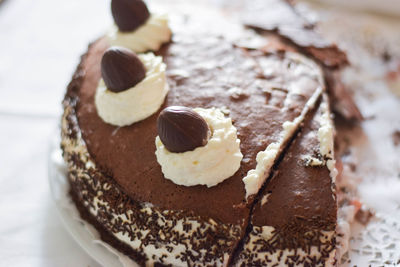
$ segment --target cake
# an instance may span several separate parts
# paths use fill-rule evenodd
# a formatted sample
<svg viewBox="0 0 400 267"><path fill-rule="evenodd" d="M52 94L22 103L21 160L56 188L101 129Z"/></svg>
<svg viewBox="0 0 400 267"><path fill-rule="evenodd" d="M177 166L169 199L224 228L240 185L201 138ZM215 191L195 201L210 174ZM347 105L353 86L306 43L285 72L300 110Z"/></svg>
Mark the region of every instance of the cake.
<svg viewBox="0 0 400 267"><path fill-rule="evenodd" d="M63 101L64 111L61 128L63 157L67 163L71 197L82 217L97 229L102 239L142 266L240 266L279 265L326 266L335 265L337 208L335 189L336 168L333 148L334 128L332 123L329 99L341 100L338 110L346 117L357 118L357 110L343 87L340 96L335 90L339 83L335 75L347 62L345 55L336 46L324 43L318 46L303 43L276 29L284 29L276 23L273 28L247 21L243 23L257 32L227 18L198 10L175 16L167 24L166 16L151 14L141 0L112 0L112 9L116 24L109 34L92 43L77 68ZM283 6L293 17L302 18L287 2L271 1L273 5ZM300 26L300 34L311 34L311 28ZM185 142L193 144L193 139L200 140L200 144L188 148ZM216 23L211 27L206 27L212 19ZM141 16L129 16L130 11Z"/></svg>

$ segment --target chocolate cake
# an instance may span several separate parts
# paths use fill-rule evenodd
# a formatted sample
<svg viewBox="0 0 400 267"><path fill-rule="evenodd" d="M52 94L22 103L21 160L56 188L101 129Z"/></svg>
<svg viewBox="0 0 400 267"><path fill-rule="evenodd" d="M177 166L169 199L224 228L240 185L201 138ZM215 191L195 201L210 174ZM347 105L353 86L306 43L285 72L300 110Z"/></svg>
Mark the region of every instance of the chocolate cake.
<svg viewBox="0 0 400 267"><path fill-rule="evenodd" d="M99 114L97 99L102 77L111 91L109 79L102 67L105 53L110 46L110 38L102 37L90 45L72 79L63 102L62 141L63 156L68 165L68 178L71 188L70 193L82 217L98 229L102 239L141 265L192 266L253 265L285 264L289 265L322 266L334 264L335 248L336 205L334 178L336 173L332 146L326 151L325 144L333 145L333 127L331 123L327 84L332 88L335 81L332 77L330 85L325 78L346 64L345 55L336 48L334 52L341 56L340 62L324 61L320 59L330 53L302 44L277 33L257 33L220 16L212 30L204 29L211 17L198 11L185 15L176 15L170 22L172 40L153 51L166 65L166 95L161 107L145 118L127 125L116 126L106 122ZM237 132L243 158L234 174L215 185L200 184L187 186L176 183L167 177L158 157L157 128L157 120L161 111L170 106L184 106L188 108L217 109L230 119ZM257 48L248 44L253 38L262 41ZM126 79L122 77L115 87L123 84Z"/></svg>

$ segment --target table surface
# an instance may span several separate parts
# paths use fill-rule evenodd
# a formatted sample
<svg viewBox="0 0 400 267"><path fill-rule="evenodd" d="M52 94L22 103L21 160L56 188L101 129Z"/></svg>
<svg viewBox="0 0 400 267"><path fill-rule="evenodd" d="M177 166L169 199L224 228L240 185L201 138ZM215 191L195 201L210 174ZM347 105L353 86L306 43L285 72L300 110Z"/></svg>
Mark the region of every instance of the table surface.
<svg viewBox="0 0 400 267"><path fill-rule="evenodd" d="M58 135L57 128L59 124L61 111L61 101L67 85L82 53L86 50L88 43L102 34L111 22L108 1L83 0L56 1L52 0L4 0L0 5L0 128L0 147L3 152L0 156L0 211L1 215L0 230L0 266L99 266L76 243L62 225L50 195L47 171L47 156L49 141L52 135Z"/></svg>
<svg viewBox="0 0 400 267"><path fill-rule="evenodd" d="M0 211L2 219L0 223L0 266L99 266L77 244L63 227L49 192L47 169L47 153L51 137L59 134L57 128L59 124L61 111L61 101L66 87L82 53L86 50L88 43L103 33L111 23L108 1L84 0L57 1L51 0L3 0L0 5L0 130L0 146L3 152L0 156ZM400 119L393 117L394 125L400 129Z"/></svg>

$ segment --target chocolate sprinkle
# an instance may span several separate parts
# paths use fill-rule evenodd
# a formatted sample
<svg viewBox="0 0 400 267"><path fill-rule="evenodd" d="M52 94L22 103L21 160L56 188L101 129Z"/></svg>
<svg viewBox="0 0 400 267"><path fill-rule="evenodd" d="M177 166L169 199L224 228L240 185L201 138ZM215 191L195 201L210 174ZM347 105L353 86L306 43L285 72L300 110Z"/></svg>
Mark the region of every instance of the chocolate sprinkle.
<svg viewBox="0 0 400 267"><path fill-rule="evenodd" d="M395 130L397 131L393 132L392 136L393 144L396 146L400 145L400 132L399 130Z"/></svg>

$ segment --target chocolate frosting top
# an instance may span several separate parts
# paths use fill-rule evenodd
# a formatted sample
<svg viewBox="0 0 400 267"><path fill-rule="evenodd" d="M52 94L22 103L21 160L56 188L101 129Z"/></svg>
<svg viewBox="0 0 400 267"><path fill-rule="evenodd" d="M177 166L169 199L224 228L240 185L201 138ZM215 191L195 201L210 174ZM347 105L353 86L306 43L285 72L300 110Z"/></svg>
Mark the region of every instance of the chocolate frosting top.
<svg viewBox="0 0 400 267"><path fill-rule="evenodd" d="M94 102L94 96L100 76L100 58L108 45L106 40L102 39L93 44L83 63L85 74L82 85L78 93L77 115L83 138L91 155L100 169L115 180L122 190L135 200L147 202L166 209L191 211L201 216L210 217L225 223L238 223L248 216L248 211L245 205L245 191L242 179L248 171L256 166L255 155L273 142L278 141L283 122L292 120L300 114L305 104L316 88L321 86L318 68L314 64L306 65L299 60L280 53L276 54L266 54L256 50L251 51L236 47L221 35L203 34L192 30L191 18L171 25L174 35L172 43L164 46L160 52L167 65L168 82L171 89L163 106L180 105L191 107L217 107L227 111L238 131L238 137L241 141L241 150L244 156L240 169L231 177L220 184L210 188L203 186L186 187L177 185L164 178L155 155L156 120L159 112L144 120L127 127L118 128L103 122L97 114Z"/></svg>

